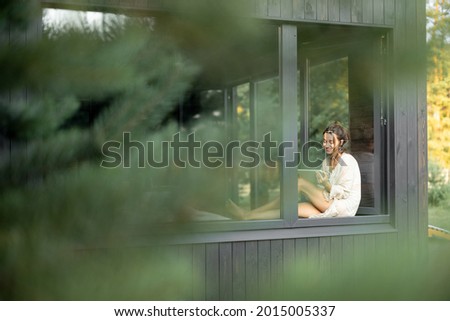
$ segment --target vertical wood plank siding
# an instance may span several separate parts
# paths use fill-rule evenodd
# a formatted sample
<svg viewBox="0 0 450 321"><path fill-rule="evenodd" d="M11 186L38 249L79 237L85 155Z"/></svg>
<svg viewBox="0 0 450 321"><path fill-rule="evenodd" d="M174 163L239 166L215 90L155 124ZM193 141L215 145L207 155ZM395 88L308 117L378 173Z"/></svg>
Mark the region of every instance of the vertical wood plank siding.
<svg viewBox="0 0 450 321"><path fill-rule="evenodd" d="M195 275L193 277L193 300L205 300L206 298L205 292L206 286L206 280L204 276L206 275L206 264L205 266L206 259L205 244L197 244L193 246L192 253L193 271L195 271Z"/></svg>
<svg viewBox="0 0 450 321"><path fill-rule="evenodd" d="M258 16L267 16L268 14L268 4L267 0L262 0L264 1L256 1L255 15Z"/></svg>
<svg viewBox="0 0 450 321"><path fill-rule="evenodd" d="M397 239L390 234L377 234L375 235L362 235L327 237L303 239L272 240L228 243L200 245L181 245L177 246L180 257L185 258L192 258L191 276L185 275L193 280L192 295L193 300L241 300L261 298L261 293L270 289L274 291L283 291L283 287L289 286L289 278L295 273L308 273L308 269L319 269L320 272L333 278L339 278L347 267L351 267L358 278L363 277L366 272L361 266L362 262L372 259L375 253L381 257L388 257L389 252L393 249L392 245ZM349 281L349 287L356 286Z"/></svg>
<svg viewBox="0 0 450 321"><path fill-rule="evenodd" d="M315 21L337 23L372 24L393 26L395 21L395 0L239 0L235 5L239 7L239 13L265 18L276 19L285 19L301 21ZM180 0L90 0L82 4L94 8L111 8L153 11L151 10L162 11ZM72 0L40 0L45 6L73 6L80 5L80 1ZM202 0L196 0L191 3L204 4L209 2Z"/></svg>
<svg viewBox="0 0 450 321"><path fill-rule="evenodd" d="M328 15L328 4L327 0L317 0L317 20L326 21L328 21L329 20Z"/></svg>
<svg viewBox="0 0 450 321"><path fill-rule="evenodd" d="M408 88L406 89L408 93L406 103L407 107L408 125L408 170L407 174L408 180L408 228L408 245L412 253L421 253L417 250L421 244L424 244L424 237L427 224L423 217L426 213L427 209L426 188L425 183L427 180L427 169L426 165L427 145L426 133L423 131L426 126L426 86L425 75L426 71L424 50L425 46L425 21L424 0L416 0L414 1L405 1L406 33L407 48L416 48L413 52L408 52L408 57L406 57L407 84Z"/></svg>
<svg viewBox="0 0 450 321"><path fill-rule="evenodd" d="M236 300L244 300L246 296L246 282L245 278L246 274L245 243L243 242L233 243L232 252L233 263L232 265L233 269L232 278L232 298Z"/></svg>
<svg viewBox="0 0 450 321"><path fill-rule="evenodd" d="M363 19L362 14L362 0L352 0L351 11L351 21L355 23L362 23Z"/></svg>
<svg viewBox="0 0 450 321"><path fill-rule="evenodd" d="M294 10L293 8L294 4L292 0L281 0L281 17L287 19L291 19L293 18Z"/></svg>
<svg viewBox="0 0 450 321"><path fill-rule="evenodd" d="M413 53L404 54L407 63L406 68L406 89L408 94L406 96L407 120L408 124L407 129L407 144L408 142L407 155L408 162L407 168L408 186L407 190L408 194L408 213L414 212L418 211L418 201L420 196L418 192L418 130L417 126L418 122L418 110L417 106L418 92L417 83L418 79L417 64L417 50ZM418 233L418 215L408 215L407 220L408 224L407 228L408 232L408 246L412 249L417 249L419 244L417 235ZM405 29L407 45L410 48L417 48L417 19L406 19ZM416 1L405 1L405 17L416 17Z"/></svg>
<svg viewBox="0 0 450 321"><path fill-rule="evenodd" d="M394 80L396 87L396 91L394 95L394 118L396 131L395 152L395 164L403 164L403 166L397 166L395 174L395 191L396 225L399 230L399 245L406 248L407 242L406 234L408 209L407 206L407 175L408 168L407 147L405 140L408 136L407 127L407 114L406 103L407 89L405 75L403 74L405 70L404 62L406 46L406 26L405 5L404 1L396 1L396 18L398 22L394 31L394 45L395 59L394 63L397 67L395 71Z"/></svg>
<svg viewBox="0 0 450 321"><path fill-rule="evenodd" d="M328 22L340 22L345 23L387 25L392 26L395 21L395 9L394 0L281 0L281 18L292 18L295 20L310 20ZM278 1L266 0L256 1L263 7L268 6L268 10L257 10L256 15L261 16L274 17L278 17Z"/></svg>
<svg viewBox="0 0 450 321"><path fill-rule="evenodd" d="M338 278L342 276L343 268L343 255L342 257L343 249L343 238L341 237L332 237L334 238L330 238L330 264L332 264L333 268L331 268L331 276L333 279Z"/></svg>
<svg viewBox="0 0 450 321"><path fill-rule="evenodd" d="M245 279L246 295L247 297L256 298L258 297L258 280L259 282L258 273L258 242L254 241L245 243Z"/></svg>
<svg viewBox="0 0 450 321"><path fill-rule="evenodd" d="M385 19L384 24L387 25L393 25L395 24L396 16L396 9L395 0L384 0L384 7Z"/></svg>
<svg viewBox="0 0 450 321"><path fill-rule="evenodd" d="M428 223L428 193L427 195L428 170L427 159L428 161L427 130L427 90L426 49L426 8L423 0L416 0L417 6L416 18L417 22L417 43L420 65L421 67L418 75L417 90L417 104L419 112L418 117L418 169L419 167L418 178L419 208L418 207L419 225L418 238L420 239L419 243L424 251L427 245L426 239Z"/></svg>
<svg viewBox="0 0 450 321"><path fill-rule="evenodd" d="M376 24L382 25L385 23L384 10L385 6L384 5L384 1L373 1L373 23Z"/></svg>
<svg viewBox="0 0 450 321"><path fill-rule="evenodd" d="M398 240L400 248L409 248L411 253L418 253L418 247L425 245L426 213L426 177L426 134L424 130L426 122L426 114L425 110L426 92L425 67L422 60L424 56L425 26L425 0L412 1L398 0L395 3L396 26L394 30L395 77L394 114L396 131L395 162L404 166L396 166L395 179L395 192L396 198L395 203L396 223L399 231ZM390 0L384 3L391 5Z"/></svg>
<svg viewBox="0 0 450 321"><path fill-rule="evenodd" d="M271 17L281 17L281 0L268 0L268 16Z"/></svg>
<svg viewBox="0 0 450 321"><path fill-rule="evenodd" d="M340 6L339 10L340 14L340 18L339 22L348 23L352 22L351 21L352 14L352 0L340 0Z"/></svg>
<svg viewBox="0 0 450 321"><path fill-rule="evenodd" d="M270 272L270 287L276 291L279 290L279 286L281 285L283 273L283 240L273 240L269 242L271 247L270 250L270 267L271 265Z"/></svg>
<svg viewBox="0 0 450 321"><path fill-rule="evenodd" d="M293 0L293 18L297 20L303 20L305 17L305 0Z"/></svg>
<svg viewBox="0 0 450 321"><path fill-rule="evenodd" d="M331 272L331 237L321 237L323 238L319 238L319 269L322 275L329 275Z"/></svg>
<svg viewBox="0 0 450 321"><path fill-rule="evenodd" d="M206 300L213 300L211 301L219 300L219 278L216 276L219 275L220 268L219 255L219 245L216 243L206 244L206 266L205 264L206 272L205 277L207 286L206 289Z"/></svg>
<svg viewBox="0 0 450 321"><path fill-rule="evenodd" d="M261 290L268 286L270 283L270 275L271 275L270 271L271 267L270 262L271 264L270 251L270 241L259 241L257 244L258 266L257 270L258 276L258 294L262 294Z"/></svg>
<svg viewBox="0 0 450 321"><path fill-rule="evenodd" d="M315 20L317 16L317 0L305 0L305 15L304 13L305 19L311 20Z"/></svg>
<svg viewBox="0 0 450 321"><path fill-rule="evenodd" d="M329 21L336 22L340 21L340 1L338 0L329 0L328 3L328 15Z"/></svg>
<svg viewBox="0 0 450 321"><path fill-rule="evenodd" d="M363 24L364 23L371 24L373 23L374 15L373 17L374 12L373 11L374 1L372 0L363 0L362 7Z"/></svg>
<svg viewBox="0 0 450 321"><path fill-rule="evenodd" d="M220 296L220 300L231 300L233 295L232 288L233 273L232 268L233 263L232 250L232 243L223 243L219 245L220 252L219 255L219 262L220 266L219 271L219 279L220 285L219 290ZM201 276L201 273L198 275ZM205 263L208 264L208 262Z"/></svg>

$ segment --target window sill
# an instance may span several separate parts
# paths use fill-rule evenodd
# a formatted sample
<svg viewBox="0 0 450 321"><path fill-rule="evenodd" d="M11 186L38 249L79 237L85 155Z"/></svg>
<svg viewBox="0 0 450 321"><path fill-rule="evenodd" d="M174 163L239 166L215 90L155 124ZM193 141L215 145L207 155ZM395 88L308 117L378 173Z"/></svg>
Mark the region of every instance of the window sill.
<svg viewBox="0 0 450 321"><path fill-rule="evenodd" d="M394 233L397 231L390 223L390 217L387 215L379 215L375 216L370 216L342 218L310 219L301 219L290 226L286 226L287 222L280 220L254 222L256 221L238 222L232 222L233 224L226 224L219 230L213 230L206 229L206 225L200 226L194 231L181 234L173 235L168 239L168 244L187 244L210 243L232 242L289 239L319 237L387 233ZM215 224L215 228L223 224ZM236 229L230 230L234 224ZM228 226L228 230L223 229Z"/></svg>

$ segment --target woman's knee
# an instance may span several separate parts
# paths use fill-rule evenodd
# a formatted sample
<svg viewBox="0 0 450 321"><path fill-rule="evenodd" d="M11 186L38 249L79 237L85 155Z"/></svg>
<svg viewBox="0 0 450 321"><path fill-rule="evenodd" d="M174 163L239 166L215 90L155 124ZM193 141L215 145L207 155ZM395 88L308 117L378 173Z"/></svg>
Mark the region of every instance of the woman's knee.
<svg viewBox="0 0 450 321"><path fill-rule="evenodd" d="M321 213L315 206L310 203L304 202L298 204L298 216L300 217L304 217L306 218L311 216L312 215Z"/></svg>

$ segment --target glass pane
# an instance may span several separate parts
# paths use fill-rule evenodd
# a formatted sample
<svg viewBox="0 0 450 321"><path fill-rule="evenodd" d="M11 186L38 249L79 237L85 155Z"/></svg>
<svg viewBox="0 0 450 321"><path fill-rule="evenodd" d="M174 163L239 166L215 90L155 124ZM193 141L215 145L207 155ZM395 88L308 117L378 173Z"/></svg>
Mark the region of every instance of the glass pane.
<svg viewBox="0 0 450 321"><path fill-rule="evenodd" d="M225 113L224 108L225 104L224 99L224 94L223 90L205 90L200 93L200 105L201 109L200 114L210 120L214 120L216 122L221 125L221 127L225 125Z"/></svg>
<svg viewBox="0 0 450 321"><path fill-rule="evenodd" d="M376 107L374 104L374 87L373 80L366 75L372 75L374 66L370 52L356 52L351 57L349 69L350 103L350 124L351 146L351 152L358 162L361 174L361 200L360 207L375 207L375 149L374 139L375 135L374 128L374 111Z"/></svg>
<svg viewBox="0 0 450 321"><path fill-rule="evenodd" d="M130 18L122 14L107 13L101 12L57 9L47 8L43 10L43 16L42 23L44 32L51 37L59 32L66 30L69 27L81 31L96 31L101 34L110 31L111 26L124 26L126 22ZM145 18L148 26L152 26L154 22L152 18Z"/></svg>
<svg viewBox="0 0 450 321"><path fill-rule="evenodd" d="M365 118L369 118L369 122L363 120L361 115L352 115L352 124L354 119L359 118L360 123L355 123L356 126L351 128L352 148L352 154L358 162L361 174L361 200L360 207L374 207L374 182L375 184L374 175L374 136L372 122L373 117L369 113L369 117L363 117Z"/></svg>
<svg viewBox="0 0 450 321"><path fill-rule="evenodd" d="M308 120L308 135L309 141L321 144L323 139L322 134L330 121L338 121L348 128L349 122L349 95L348 72L348 58L346 57L310 66L309 71L309 91L308 95L309 99ZM314 160L318 158L323 159L324 155L323 150L312 148L309 151L309 159Z"/></svg>
<svg viewBox="0 0 450 321"><path fill-rule="evenodd" d="M270 167L264 163L262 142L265 134L270 133L272 142L278 142L281 129L278 68L278 25L263 24L257 27L258 32L248 37L243 37L238 33L229 39L224 39L224 46L217 48L206 47L214 54L214 59L204 59L204 50L196 63L202 66L202 72L196 85L200 88L223 88L221 92L205 91L200 94L196 92L184 101L181 113L184 127L187 119L196 130L206 127L203 119L214 120L212 126L224 135L223 148L226 164L212 171L205 188L214 195L212 190L218 179L224 181L217 192L223 200L221 207L198 208L196 217L202 220L259 220L280 218L279 196L280 188L278 169L276 165L277 158L275 146L271 149L273 162ZM217 106L223 105L223 115ZM223 100L217 99L221 93ZM210 142L210 137L205 138Z"/></svg>
<svg viewBox="0 0 450 321"><path fill-rule="evenodd" d="M235 209L244 213L243 218L248 220L275 219L280 218L280 207L279 203L280 191L280 184L279 169L277 165L277 148L273 148L266 154L261 142L269 139L276 147L280 141L281 127L279 92L279 77L274 77L251 83L246 83L235 87L234 109L235 115L235 136L241 147L241 152L238 161L248 161L255 156L248 157L249 151L258 157L259 161L248 167L240 165L235 166L233 173L234 177L232 185L231 198L235 204ZM243 147L249 142L255 145L251 148Z"/></svg>
<svg viewBox="0 0 450 321"><path fill-rule="evenodd" d="M256 124L255 137L258 142L264 142L265 136L270 135L270 140L278 145L281 140L281 112L279 92L279 78L275 77L260 81L255 84L255 104ZM280 182L279 169L275 162L277 158L276 153L277 149L274 149L271 155L261 155L266 158L266 162L262 162L255 170L255 180L253 188L253 198L252 207L257 208L269 203L274 202L280 198ZM279 209L274 209L272 213L274 218L280 218L280 213Z"/></svg>
<svg viewBox="0 0 450 321"><path fill-rule="evenodd" d="M236 139L240 142L248 141L251 139L250 132L250 83L246 83L236 87L235 98L235 106L234 106L236 117ZM235 172L238 190L233 192L232 199L243 209L247 211L251 209L251 170L238 166Z"/></svg>
<svg viewBox="0 0 450 321"><path fill-rule="evenodd" d="M361 174L361 200L360 207L374 207L374 141L373 118L374 109L373 102L373 86L367 77L368 71L364 69L364 58L360 55L353 55L350 60L346 57L311 65L309 69L309 76L308 97L309 101L308 110L308 135L309 141L321 143L323 130L329 122L337 120L349 129L351 138L350 145L346 147L358 162ZM323 159L324 155L323 150L312 148L309 151L309 160Z"/></svg>

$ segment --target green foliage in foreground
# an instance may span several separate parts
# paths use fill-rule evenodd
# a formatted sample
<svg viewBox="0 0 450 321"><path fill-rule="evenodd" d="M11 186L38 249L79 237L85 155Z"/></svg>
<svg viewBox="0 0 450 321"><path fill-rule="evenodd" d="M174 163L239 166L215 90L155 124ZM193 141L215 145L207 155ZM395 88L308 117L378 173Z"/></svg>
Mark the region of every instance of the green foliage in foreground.
<svg viewBox="0 0 450 321"><path fill-rule="evenodd" d="M173 175L168 170L148 172L121 169L110 170L100 169L101 146L107 141L120 139L123 132L131 132L136 139L159 141L173 129L169 126L164 132L159 130L179 99L189 87L196 72L196 67L183 56L170 39L160 36L138 20L127 20L125 24L112 24L108 30L108 35L66 26L51 36L8 43L0 48L0 67L2 72L0 90L0 300L49 299L174 299L181 296L182 275L175 273L184 263L175 264L155 247L161 238L154 222L175 221L180 205L168 195L155 192L158 186L169 183ZM34 14L32 2L4 1L0 6L0 34L8 33L19 38L33 28L30 22ZM85 100L106 102L107 106L101 110L89 126L79 126L72 120ZM139 235L144 235L149 249L144 253L123 248L139 242ZM136 240L123 239L130 235L136 235ZM106 249L117 248L112 253Z"/></svg>
<svg viewBox="0 0 450 321"><path fill-rule="evenodd" d="M190 218L185 205L199 204L205 199L211 202L211 193L221 187L221 180L213 181L209 171L168 168L155 171L134 168L107 170L99 167L101 145L106 141L119 138L124 131L130 131L135 139L158 142L169 139L175 129L163 123L178 99L192 84L195 71L172 42L161 38L138 25L110 29L113 35L106 39L94 34L82 34L70 29L50 39L43 39L26 45L18 43L0 50L0 65L2 72L0 83L1 97L13 97L1 100L1 139L12 143L13 149L2 149L0 164L0 300L175 300L192 299L192 290L202 284L196 281L204 276L192 270L192 256L189 261L174 248L164 245L172 233L184 228L183 222ZM441 286L448 284L448 257L441 256L449 251L439 250L436 263L419 265L400 255L386 255L372 263L372 253L367 254L368 260L360 265L348 258L342 258L343 265L325 267L319 263L294 262L284 268L289 271L279 283L275 280L259 287L258 299L449 299L448 288ZM0 32L17 28L17 32L26 30L28 15L23 1L3 1L0 7ZM72 115L78 110L83 99L108 100L109 104L89 127L68 126ZM212 139L217 132L207 131L204 136Z"/></svg>
<svg viewBox="0 0 450 321"><path fill-rule="evenodd" d="M66 174L52 177L44 185L11 191L2 195L0 208L2 227L0 231L1 285L0 297L4 299L27 300L88 300L109 299L126 300L177 299L182 297L183 276L178 273L183 264L181 260L174 263L174 259L157 248L161 236L155 224L164 215L178 212L175 204L172 209L167 205L170 201L157 194L146 193L149 176L143 176L137 171L115 171L99 170L93 166L84 166ZM139 250L141 235L145 235L146 250ZM130 240L130 234L136 237Z"/></svg>
<svg viewBox="0 0 450 321"><path fill-rule="evenodd" d="M342 258L342 265L336 266L323 265L319 263L299 262L292 264L290 273L285 274L278 291L266 291L262 298L272 300L404 300L450 300L450 290L447 285L450 281L450 242L443 240L431 240L429 253L427 259L422 261L413 256L393 250L388 250L387 254L367 253L366 260L355 262L352 256Z"/></svg>

